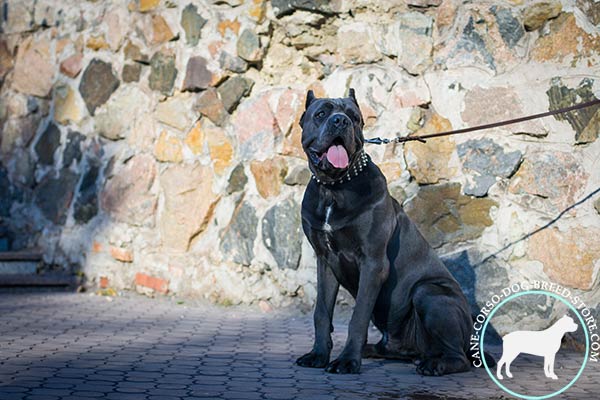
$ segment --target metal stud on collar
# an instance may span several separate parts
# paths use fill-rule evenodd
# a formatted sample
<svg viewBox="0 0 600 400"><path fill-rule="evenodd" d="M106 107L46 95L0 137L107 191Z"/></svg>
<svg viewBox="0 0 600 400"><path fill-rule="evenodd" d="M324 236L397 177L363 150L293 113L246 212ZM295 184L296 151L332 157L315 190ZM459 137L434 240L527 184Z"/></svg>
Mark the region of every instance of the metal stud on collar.
<svg viewBox="0 0 600 400"><path fill-rule="evenodd" d="M349 182L352 177L358 176L363 169L368 164L369 160L369 156L363 151L362 151L359 158L357 162L352 165L351 169L349 168L345 175L337 180L328 182L319 180L313 173L312 179L316 180L317 183L321 183L325 185L334 185L338 183L341 183L345 181Z"/></svg>

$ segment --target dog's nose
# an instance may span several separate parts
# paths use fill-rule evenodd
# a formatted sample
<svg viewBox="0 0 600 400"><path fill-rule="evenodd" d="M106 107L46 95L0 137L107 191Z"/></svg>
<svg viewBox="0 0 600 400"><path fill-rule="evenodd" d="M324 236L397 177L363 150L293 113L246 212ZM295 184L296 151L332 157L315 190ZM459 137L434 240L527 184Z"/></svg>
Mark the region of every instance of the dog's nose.
<svg viewBox="0 0 600 400"><path fill-rule="evenodd" d="M334 127L346 127L349 123L349 118L342 114L337 113L339 114L334 114L331 118L332 123Z"/></svg>

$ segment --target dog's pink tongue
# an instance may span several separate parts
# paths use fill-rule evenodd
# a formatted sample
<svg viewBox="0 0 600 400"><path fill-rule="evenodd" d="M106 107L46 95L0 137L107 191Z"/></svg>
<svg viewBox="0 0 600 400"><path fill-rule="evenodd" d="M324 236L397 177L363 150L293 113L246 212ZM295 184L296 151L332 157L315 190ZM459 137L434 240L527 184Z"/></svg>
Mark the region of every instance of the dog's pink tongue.
<svg viewBox="0 0 600 400"><path fill-rule="evenodd" d="M340 145L333 145L328 149L327 154L327 158L330 163L336 168L346 168L348 165L348 155L344 147Z"/></svg>

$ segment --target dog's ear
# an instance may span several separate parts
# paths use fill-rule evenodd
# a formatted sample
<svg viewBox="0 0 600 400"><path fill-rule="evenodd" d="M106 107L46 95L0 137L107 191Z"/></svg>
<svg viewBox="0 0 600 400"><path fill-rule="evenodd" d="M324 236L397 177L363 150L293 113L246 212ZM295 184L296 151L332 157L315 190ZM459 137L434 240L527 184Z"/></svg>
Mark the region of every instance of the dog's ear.
<svg viewBox="0 0 600 400"><path fill-rule="evenodd" d="M353 99L356 104L358 105L357 98L356 100L355 90L354 88L350 88L349 91L349 98Z"/></svg>
<svg viewBox="0 0 600 400"><path fill-rule="evenodd" d="M305 108L308 109L310 105L316 98L314 93L313 90L309 90L307 93Z"/></svg>

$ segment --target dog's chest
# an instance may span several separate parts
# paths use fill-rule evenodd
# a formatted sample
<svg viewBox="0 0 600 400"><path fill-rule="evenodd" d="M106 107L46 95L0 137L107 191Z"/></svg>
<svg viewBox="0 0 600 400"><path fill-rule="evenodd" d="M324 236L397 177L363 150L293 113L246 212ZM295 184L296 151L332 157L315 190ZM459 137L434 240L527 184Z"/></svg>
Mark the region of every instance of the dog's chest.
<svg viewBox="0 0 600 400"><path fill-rule="evenodd" d="M335 204L328 204L323 209L318 224L313 231L313 238L321 252L332 256L348 250L347 245L350 241L346 240L347 230L338 228L339 222L337 219L343 211L336 208Z"/></svg>

